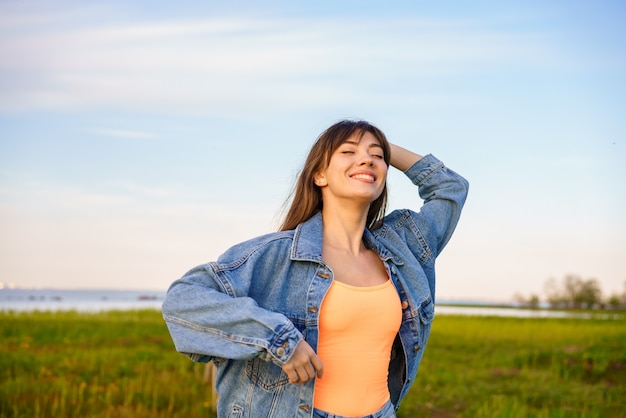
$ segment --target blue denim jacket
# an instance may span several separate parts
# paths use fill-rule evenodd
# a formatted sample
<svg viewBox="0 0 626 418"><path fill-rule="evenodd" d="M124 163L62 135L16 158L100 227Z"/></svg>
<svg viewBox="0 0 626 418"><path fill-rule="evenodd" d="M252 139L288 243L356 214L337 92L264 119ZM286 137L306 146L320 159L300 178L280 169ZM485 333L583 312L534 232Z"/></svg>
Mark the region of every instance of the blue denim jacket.
<svg viewBox="0 0 626 418"><path fill-rule="evenodd" d="M163 303L162 312L177 350L198 362L214 361L217 366L216 385L219 396L218 413L220 417L262 417L291 418L312 416L314 380L301 384L290 384L281 367L288 361L299 341L303 338L316 350L318 339L318 322L320 307L333 279L333 272L322 260L322 218L319 212L293 230L267 234L236 245L229 249L214 262L196 267L172 284ZM381 227L364 233L364 244L380 256L399 294L403 311L401 327L393 347L389 370L388 383L393 404L397 408L414 380L429 336L434 313L435 281L435 259L453 233L468 191L468 182L431 155L427 155L407 170L406 174L417 187L424 203L419 212L398 209L387 215Z"/></svg>

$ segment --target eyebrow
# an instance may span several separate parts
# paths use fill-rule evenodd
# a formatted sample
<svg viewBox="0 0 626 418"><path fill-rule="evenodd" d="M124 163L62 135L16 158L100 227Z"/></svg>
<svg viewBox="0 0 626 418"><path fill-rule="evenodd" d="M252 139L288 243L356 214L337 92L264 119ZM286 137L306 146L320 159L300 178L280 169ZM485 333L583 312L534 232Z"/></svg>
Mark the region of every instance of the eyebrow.
<svg viewBox="0 0 626 418"><path fill-rule="evenodd" d="M381 149L384 150L383 146L379 143L372 143L369 145L369 149L370 148L376 147ZM342 143L345 144L358 145L359 142L354 141L350 140L346 140L346 141Z"/></svg>

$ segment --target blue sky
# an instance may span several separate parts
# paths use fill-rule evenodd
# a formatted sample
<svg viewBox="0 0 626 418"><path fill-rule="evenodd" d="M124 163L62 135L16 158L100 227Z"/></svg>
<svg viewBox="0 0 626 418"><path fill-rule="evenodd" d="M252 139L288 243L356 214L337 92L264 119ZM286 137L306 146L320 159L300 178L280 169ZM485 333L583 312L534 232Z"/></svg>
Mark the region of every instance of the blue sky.
<svg viewBox="0 0 626 418"><path fill-rule="evenodd" d="M619 1L431 2L236 2L67 2L7 0L0 5L0 283L21 287L164 289L189 268L214 259L233 243L276 229L282 206L309 147L321 131L340 118L365 118L380 127L392 141L423 154L432 153L470 180L471 191L461 223L438 265L438 295L442 298L508 300L516 293L542 293L546 280L572 274L599 280L605 293L622 292L626 281L626 200L623 183L626 178L626 41L623 25L626 9ZM390 173L391 207L420 207L416 192L401 173Z"/></svg>

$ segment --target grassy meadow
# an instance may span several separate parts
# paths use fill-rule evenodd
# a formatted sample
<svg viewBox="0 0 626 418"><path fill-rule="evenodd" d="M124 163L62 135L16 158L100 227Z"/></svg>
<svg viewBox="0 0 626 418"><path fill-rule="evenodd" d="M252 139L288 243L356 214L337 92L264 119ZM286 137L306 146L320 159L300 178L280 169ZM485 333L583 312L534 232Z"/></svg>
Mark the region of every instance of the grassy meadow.
<svg viewBox="0 0 626 418"><path fill-rule="evenodd" d="M417 381L399 411L399 418L424 417L626 417L626 323L623 316L615 319L544 319L456 316L437 316ZM61 312L0 313L0 417L134 417L213 417L211 389L204 365L193 363L175 351L160 313L156 310L91 313Z"/></svg>

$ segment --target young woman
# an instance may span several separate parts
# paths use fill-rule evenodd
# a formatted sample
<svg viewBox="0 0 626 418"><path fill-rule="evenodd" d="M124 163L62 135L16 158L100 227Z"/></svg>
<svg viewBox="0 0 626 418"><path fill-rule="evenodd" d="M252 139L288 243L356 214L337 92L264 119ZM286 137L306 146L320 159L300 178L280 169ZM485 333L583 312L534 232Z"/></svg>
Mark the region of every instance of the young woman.
<svg viewBox="0 0 626 418"><path fill-rule="evenodd" d="M375 417L392 418L415 378L430 331L434 313L435 281L435 260L453 233L468 191L468 182L431 155L422 156L390 143L379 129L365 121L341 121L328 128L313 145L298 179L290 207L280 231L246 241L227 250L217 261L196 267L172 284L163 303L163 315L178 351L199 362L214 361L217 367L218 417ZM417 187L424 203L418 212L400 209L385 216L387 196L386 181L389 165L404 172Z"/></svg>

